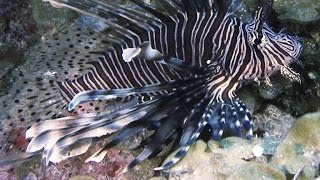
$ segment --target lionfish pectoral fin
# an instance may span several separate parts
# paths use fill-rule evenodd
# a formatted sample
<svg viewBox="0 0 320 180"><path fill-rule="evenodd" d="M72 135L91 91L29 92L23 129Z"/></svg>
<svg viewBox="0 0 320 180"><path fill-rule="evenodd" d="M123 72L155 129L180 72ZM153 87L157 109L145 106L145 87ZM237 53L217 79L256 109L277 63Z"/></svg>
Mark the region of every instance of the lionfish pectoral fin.
<svg viewBox="0 0 320 180"><path fill-rule="evenodd" d="M214 140L218 141L221 139L224 129L226 122L226 110L227 106L222 103L216 102L210 107L209 113L210 112L207 116L208 118L208 124L210 125L211 129L211 138Z"/></svg>
<svg viewBox="0 0 320 180"><path fill-rule="evenodd" d="M175 111L173 116L169 116L165 117L160 121L158 121L162 124L151 137L150 136L148 142L145 146L144 150L128 165L127 169L131 169L132 168L136 165L141 163L144 160L150 157L150 156L154 156L156 155L163 150L166 145L177 140L177 136L176 136L178 132L179 123L177 123L177 118L185 115L185 113Z"/></svg>
<svg viewBox="0 0 320 180"><path fill-rule="evenodd" d="M172 167L185 157L188 151L194 142L197 140L203 129L206 125L207 123L208 122L204 121L198 124L198 128L193 131L192 134L187 142L179 147L174 153L170 159L169 157L169 160L159 167L153 169L156 171L158 171L168 169Z"/></svg>
<svg viewBox="0 0 320 180"><path fill-rule="evenodd" d="M120 95L119 94L117 90L93 90L91 91L84 91L79 93L75 95L68 105L68 111L70 111L74 110L76 106L80 104L88 101L101 100L109 100L114 99L118 97L124 97Z"/></svg>
<svg viewBox="0 0 320 180"><path fill-rule="evenodd" d="M208 124L210 125L212 132L212 139L216 140L220 140L224 132L227 131L236 136L241 137L242 133L242 128L246 131L246 136L249 140L252 136L252 131L253 126L252 117L250 112L242 101L241 102L235 93L235 90L241 85L237 82L233 81L232 76L224 75L222 79L221 76L214 77L209 92L209 96L213 97L215 102L210 108L210 113L208 119Z"/></svg>
<svg viewBox="0 0 320 180"><path fill-rule="evenodd" d="M191 113L189 117L185 120L186 122L184 129L184 131L181 136L179 144L180 146L177 151L173 154L171 158L161 166L153 169L157 171L168 169L172 167L185 157L188 151L194 142L197 140L204 128L207 124L207 120L208 116L207 116L210 112L210 107L212 102L210 98L205 96L206 97L202 97L200 101L196 103L191 111Z"/></svg>
<svg viewBox="0 0 320 180"><path fill-rule="evenodd" d="M142 86L138 87L128 88L117 89L97 90L85 91L77 94L73 98L69 103L68 106L68 110L70 111L74 110L76 106L82 103L90 101L101 100L109 100L117 98L123 98L128 97L132 95L136 95L139 96L142 94L153 93L163 91L171 91L180 87L188 86L193 83L197 80L200 83L206 79L206 75L202 77L198 77L198 78L191 77L177 80L173 80L161 83ZM35 133L34 129L33 129L32 133ZM180 65L183 66L185 65ZM57 124L59 123L54 123Z"/></svg>
<svg viewBox="0 0 320 180"><path fill-rule="evenodd" d="M241 100L237 99L234 106L236 110L239 120L243 127L246 133L246 135L247 139L251 139L253 136L253 122L252 115L250 111L246 106Z"/></svg>
<svg viewBox="0 0 320 180"><path fill-rule="evenodd" d="M26 152L35 152L40 150L43 148L47 149L48 147L52 147L58 140L66 134L75 130L79 129L81 126L79 127L55 129L49 130L44 131L37 135L33 137L27 147Z"/></svg>
<svg viewBox="0 0 320 180"><path fill-rule="evenodd" d="M176 123L174 117L168 116L169 111L167 106L164 105L168 103L168 98L165 100L156 100L162 106L154 106L153 108L149 108L148 112L143 117L139 118L139 120L131 122L116 132L114 133L113 137L110 142L105 145L90 157L86 161L97 161L95 162L101 161L109 149L123 141L146 129L147 129L155 123L159 123L163 126L158 126L159 128L155 134L148 138L146 138L150 140L145 140L145 147L143 151L131 162L123 172L130 169L155 153L160 152L164 148L163 144L167 144L166 145L175 139L174 136L176 129ZM171 102L175 102L174 100Z"/></svg>
<svg viewBox="0 0 320 180"><path fill-rule="evenodd" d="M80 116L69 119L75 123L67 122L65 124L61 124L63 128L55 127L51 127L51 130L44 131L34 137L31 142L30 149L36 150L44 147L43 159L44 157L47 163L52 162L58 162L67 158L85 153L92 144L96 144L93 138L102 138L113 133L119 133L109 146L113 144L114 145L120 142L131 135L141 131L141 127L134 126L130 129L124 127L126 127L133 122L141 119L146 114L149 109L154 107L153 103L145 104L141 103L118 111L103 115L99 115L94 118L90 117L82 122L81 120L87 118ZM101 159L101 153L99 150L99 153L92 157L92 159L96 158ZM51 142L49 141L51 136L54 136Z"/></svg>
<svg viewBox="0 0 320 180"><path fill-rule="evenodd" d="M78 116L69 116L52 120L48 120L39 122L31 126L26 132L26 138L33 138L39 135L44 132L51 130L63 130L61 131L74 127L79 127L88 125L95 121L96 113L88 113L90 114L85 114Z"/></svg>
<svg viewBox="0 0 320 180"><path fill-rule="evenodd" d="M211 128L212 132L212 139L215 140L219 141L226 130L235 136L240 137L242 136L242 128L243 128L246 134L247 139L251 139L253 135L253 123L251 113L247 108L244 103L237 98L232 101L232 103L222 103L216 102L215 106L213 106L212 110L212 114L209 119L208 122Z"/></svg>
<svg viewBox="0 0 320 180"><path fill-rule="evenodd" d="M55 151L56 152L50 154L46 157L46 164L49 164L49 162L57 163L68 158L80 155L88 151L89 147L90 147L92 142L92 138L82 138L84 139L79 139L75 141L72 145L67 145L63 147L60 147L60 149Z"/></svg>

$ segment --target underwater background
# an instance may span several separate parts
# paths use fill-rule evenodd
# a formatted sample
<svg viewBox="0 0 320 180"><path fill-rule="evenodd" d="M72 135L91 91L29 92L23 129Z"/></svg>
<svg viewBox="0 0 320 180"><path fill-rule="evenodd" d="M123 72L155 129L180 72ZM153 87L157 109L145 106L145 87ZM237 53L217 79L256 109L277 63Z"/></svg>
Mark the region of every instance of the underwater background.
<svg viewBox="0 0 320 180"><path fill-rule="evenodd" d="M271 79L271 85L254 83L242 87L239 95L253 113L256 137L249 141L234 137L228 137L219 142L198 140L192 147L185 158L173 168L161 173L152 171L166 158L164 152L158 157L144 162L125 174L120 174L124 167L129 164L138 153L139 149L130 150L139 144L146 134L140 134L109 150L104 160L100 163L90 162L85 164L84 160L90 155L87 153L64 161L57 164L46 166L41 157L13 166L0 166L0 179L147 179L152 177L156 179L211 179L215 178L228 179L290 179L294 178L303 179L311 179L319 177L320 171L320 31L320 0L275 0L269 25L278 31L286 27L285 32L299 37L303 40L304 50L300 59L303 66L293 65L294 70L299 72L301 77L301 83L293 82L276 73ZM85 62L97 58L88 51L100 48L101 42L95 32L104 28L104 24L92 18L67 9L54 8L49 3L38 0L0 0L0 158L10 153L22 151L27 147L28 142L25 138L25 130L36 122L47 119L60 117L69 113L61 109L65 105L63 101L53 98L60 92L56 87L52 87L50 82L81 76L86 69ZM258 2L254 0L245 0L238 14L244 21L250 21ZM73 113L81 114L106 110L105 103L85 103ZM132 6L128 1L114 0L114 2ZM151 1L155 7L156 2Z"/></svg>

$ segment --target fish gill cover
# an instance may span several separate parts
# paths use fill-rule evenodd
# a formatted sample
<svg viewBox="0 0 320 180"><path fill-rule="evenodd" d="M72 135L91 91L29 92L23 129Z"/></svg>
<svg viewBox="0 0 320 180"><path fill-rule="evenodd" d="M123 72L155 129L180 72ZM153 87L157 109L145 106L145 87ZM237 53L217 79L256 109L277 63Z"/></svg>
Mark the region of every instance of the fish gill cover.
<svg viewBox="0 0 320 180"><path fill-rule="evenodd" d="M44 38L40 46L34 47L30 53L30 57L34 57L34 61L26 63L13 72L14 87L7 96L1 97L3 107L0 111L2 136L1 141L1 150L3 155L18 149L25 152L3 160L2 163L21 161L41 153L47 164L59 162L70 157L85 153L89 148L105 138L110 140L86 160L98 162L102 160L110 148L141 132L149 131L152 133L140 143L144 150L127 166L128 170L148 158L154 157L170 144L176 152L170 161L155 169L160 170L170 168L185 156L189 148L205 130L209 130L212 139L219 141L225 131L240 137L244 134L249 140L253 135L253 123L251 113L235 93L243 83L268 79L273 73L278 71L292 80L299 81L299 75L288 66L293 62L299 63L302 46L298 39L281 32L274 32L266 23L272 7L272 0L264 0L258 8L252 22L244 23L234 15L240 5L238 1L229 2L220 0L213 1L171 0L158 1L164 7L160 10L151 5L139 0L130 0L138 6L134 8L99 0L48 0L55 8L69 8L98 19L100 23L99 30L82 27L76 23L70 27L65 27L53 37Z"/></svg>

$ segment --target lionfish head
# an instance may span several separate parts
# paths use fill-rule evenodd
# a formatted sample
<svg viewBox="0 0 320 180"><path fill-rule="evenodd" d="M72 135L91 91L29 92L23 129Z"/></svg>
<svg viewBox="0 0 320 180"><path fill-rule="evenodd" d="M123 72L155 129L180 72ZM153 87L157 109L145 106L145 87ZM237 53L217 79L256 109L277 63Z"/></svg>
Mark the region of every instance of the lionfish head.
<svg viewBox="0 0 320 180"><path fill-rule="evenodd" d="M290 79L291 80L300 82L299 74L293 71L289 66L293 62L301 65L301 61L298 59L302 53L303 47L301 40L297 37L289 35L281 31L277 33L270 28L267 24L264 24L260 35L255 35L255 33L251 33L249 37L251 42L254 47L260 51L262 55L259 59L264 65L264 72L262 76L268 77L275 72L280 70L281 74Z"/></svg>
<svg viewBox="0 0 320 180"><path fill-rule="evenodd" d="M302 53L303 47L301 40L301 38L294 36L289 35L281 31L278 33L273 32L269 27L268 29L264 30L265 36L269 39L270 45L274 45L275 47L279 49L279 53L285 57L282 59L282 63L285 64L290 64L293 62L295 62L299 64L302 63L298 59Z"/></svg>

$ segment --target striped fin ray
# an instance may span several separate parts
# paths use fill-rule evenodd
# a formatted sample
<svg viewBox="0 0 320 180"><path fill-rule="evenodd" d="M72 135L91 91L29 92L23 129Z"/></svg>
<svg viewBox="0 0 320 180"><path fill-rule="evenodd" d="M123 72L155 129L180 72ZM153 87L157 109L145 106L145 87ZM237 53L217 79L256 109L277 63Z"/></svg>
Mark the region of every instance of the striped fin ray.
<svg viewBox="0 0 320 180"><path fill-rule="evenodd" d="M186 104L188 104L195 100L200 100L198 99L189 98L189 103L186 95L182 95L175 98L169 98L172 100L166 100L161 108L157 110L156 108L156 112L151 112L151 116L149 120L145 121L137 121L133 124L129 124L130 127L122 129L118 132L125 132L125 133L115 134L115 138L97 153L94 155L99 156L100 152L101 153L119 143L125 139L123 138L128 138L127 130L132 133L136 133L141 130L150 127L150 119L155 118L155 122L160 123L159 129L157 129L155 133L148 139L145 141L147 143L145 148L140 154L128 167L129 169L138 164L143 160L147 158L155 155L165 147L163 145L170 143L168 142L177 140L176 138L177 130L183 128L181 127L182 121L187 114L186 111L187 111ZM172 117L172 106L175 107L172 103L176 103L177 107L173 110L175 115ZM191 91L203 91L199 87ZM158 114L164 114L164 117L160 118ZM157 113L162 110L161 109L163 109L164 113ZM138 127L137 131L132 131ZM180 121L176 118L179 117ZM190 93L185 93L188 95Z"/></svg>
<svg viewBox="0 0 320 180"><path fill-rule="evenodd" d="M124 89L99 90L89 91L85 91L78 94L73 98L71 102L69 102L68 109L70 111L74 110L74 109L77 105L87 101L91 101L101 99L105 100L108 99L112 99L122 97L131 96L129 95L145 94L153 92L157 92L161 91L170 90L178 88L185 86L190 83L191 83L196 80L195 79L199 81L203 80L207 77L206 76L202 77L194 78L189 78L178 80L171 81L159 84L149 85L141 87L130 88Z"/></svg>
<svg viewBox="0 0 320 180"><path fill-rule="evenodd" d="M179 132L186 127L184 127L186 121L190 119L188 112L196 107L199 102L202 102L202 99L206 93L200 90L201 91L197 92L192 96L185 99L181 102L177 103L176 107L173 111L171 116L166 118L167 119L156 131L150 138L144 149L139 155L128 167L128 170L145 159L155 155L161 151L165 147L162 145L167 144L171 141L174 142L179 139L175 136L182 133Z"/></svg>
<svg viewBox="0 0 320 180"><path fill-rule="evenodd" d="M92 144L92 138L105 136L114 133L112 141L102 149L100 153L95 154L95 156L99 156L103 151L115 145L137 133L141 132L156 123L162 124L165 119L165 122L173 122L178 123L167 115L171 114L171 106L175 107L177 105L184 104L185 99L193 93L202 89L203 89L206 78L199 78L198 81L192 81L195 83L185 82L185 88L178 88L177 92L174 91L165 96L161 96L152 100L141 102L134 106L110 113L110 114L84 117L70 118L70 121L74 121L74 123L64 123L61 127L57 126L49 130L47 127L41 130L41 125L36 125L29 130L34 132L34 129L40 129L38 134L33 139L29 145L28 149L30 152L37 151L43 147L44 147L44 158L46 158L47 163L52 162L58 162L72 156L84 153ZM188 113L181 113L181 107L176 110L180 110L180 115L184 116ZM177 127L173 125L167 124L174 129ZM56 124L64 121L57 119L57 120ZM54 139L47 137L55 135ZM81 145L77 150L76 145L77 145ZM27 132L27 134L32 134L31 132ZM161 130L157 132L161 134ZM167 137L163 140L166 141ZM86 120L82 118L88 118ZM47 140L51 139L50 142ZM151 153L155 151L154 149Z"/></svg>
<svg viewBox="0 0 320 180"><path fill-rule="evenodd" d="M169 96L164 96L161 98L157 98L161 103L157 108L152 111L148 112L148 118L144 117L143 119L133 123L137 123L135 124L128 124L131 126L136 126L141 128L144 127L144 129L151 126L153 122L157 122L161 120L165 120L167 119L162 117L168 116L167 115L172 113L172 110L170 105L173 103L177 104L181 104L182 103L184 99L188 97L188 95L192 94L193 92L201 90L202 87L203 89L203 82L199 82L194 84L192 84L188 87L187 85L186 89L181 90L177 90L177 92L173 92L168 95ZM121 137L123 136L114 136L117 138L107 145L101 151L101 152L115 145L120 142L121 142L122 138ZM122 129L118 132L122 132L121 134L126 134L122 131L128 131L125 129L129 129L129 127ZM126 138L130 137L128 136L122 135Z"/></svg>
<svg viewBox="0 0 320 180"><path fill-rule="evenodd" d="M161 166L154 170L162 170L170 168L180 161L186 155L192 144L196 141L206 125L208 124L211 128L212 139L218 141L222 137L223 133L227 126L232 130L232 134L241 137L241 130L240 123L242 123L243 127L246 132L247 139L251 139L253 135L252 130L252 118L250 113L245 106L243 102L239 101L238 99L234 99L234 103L233 105L221 103L213 100L208 93L206 98L203 98L195 108L191 112L190 119L186 122L184 128L183 126L184 131L181 137L179 147L178 149L170 159ZM192 117L195 118L192 121Z"/></svg>
<svg viewBox="0 0 320 180"><path fill-rule="evenodd" d="M82 118L77 121L75 120L79 118L75 116L73 116L65 117L57 119L51 120L47 120L44 122L40 122L36 124L29 128L26 134L26 138L30 138L34 137L43 132L49 130L53 127L57 127L61 128L77 126L83 126L91 123L94 121L96 114L92 113L93 114L85 114L80 117Z"/></svg>
<svg viewBox="0 0 320 180"><path fill-rule="evenodd" d="M155 170L162 170L170 168L180 161L187 153L193 143L197 140L207 123L208 114L211 106L212 106L213 101L211 101L209 97L204 97L206 98L201 99L201 101L196 104L192 110L190 115L187 120L187 122L183 128L184 130L180 140L179 147L172 157L166 162L161 166L154 169Z"/></svg>
<svg viewBox="0 0 320 180"><path fill-rule="evenodd" d="M210 111L210 118L207 120L209 125L211 128L212 139L219 141L221 138L224 132L225 131L229 132L230 131L232 135L240 137L242 136L242 127L244 131L245 131L247 139L251 139L253 136L253 126L252 117L250 112L246 107L243 102L239 101L238 99L234 99L232 103L233 104L228 104L217 102L216 101L215 106L212 107Z"/></svg>
<svg viewBox="0 0 320 180"><path fill-rule="evenodd" d="M87 143L87 147L93 142L89 140L95 137L100 137L114 132L122 128L129 123L134 121L140 118L147 112L143 110L142 105L138 104L130 108L114 112L110 114L95 117L96 120L92 123L88 125L84 126L80 126L75 128L71 126L61 129L57 127L59 129L53 129L45 131L37 136L43 136L50 135L50 133L56 131L59 133L66 130L73 130L70 132L65 134L61 134L61 137L56 138L56 142L52 143L47 141L47 145L43 155L47 163L52 162L58 162L69 157L67 149L70 149L71 152L75 143L83 141ZM29 144L28 149L33 149L33 144ZM83 151L79 152L84 153L87 149L86 147ZM150 104L154 103L155 101L151 102ZM36 142L34 145L38 146ZM144 103L143 106L147 106ZM79 116L78 119L82 119ZM39 143L46 144L41 142Z"/></svg>

